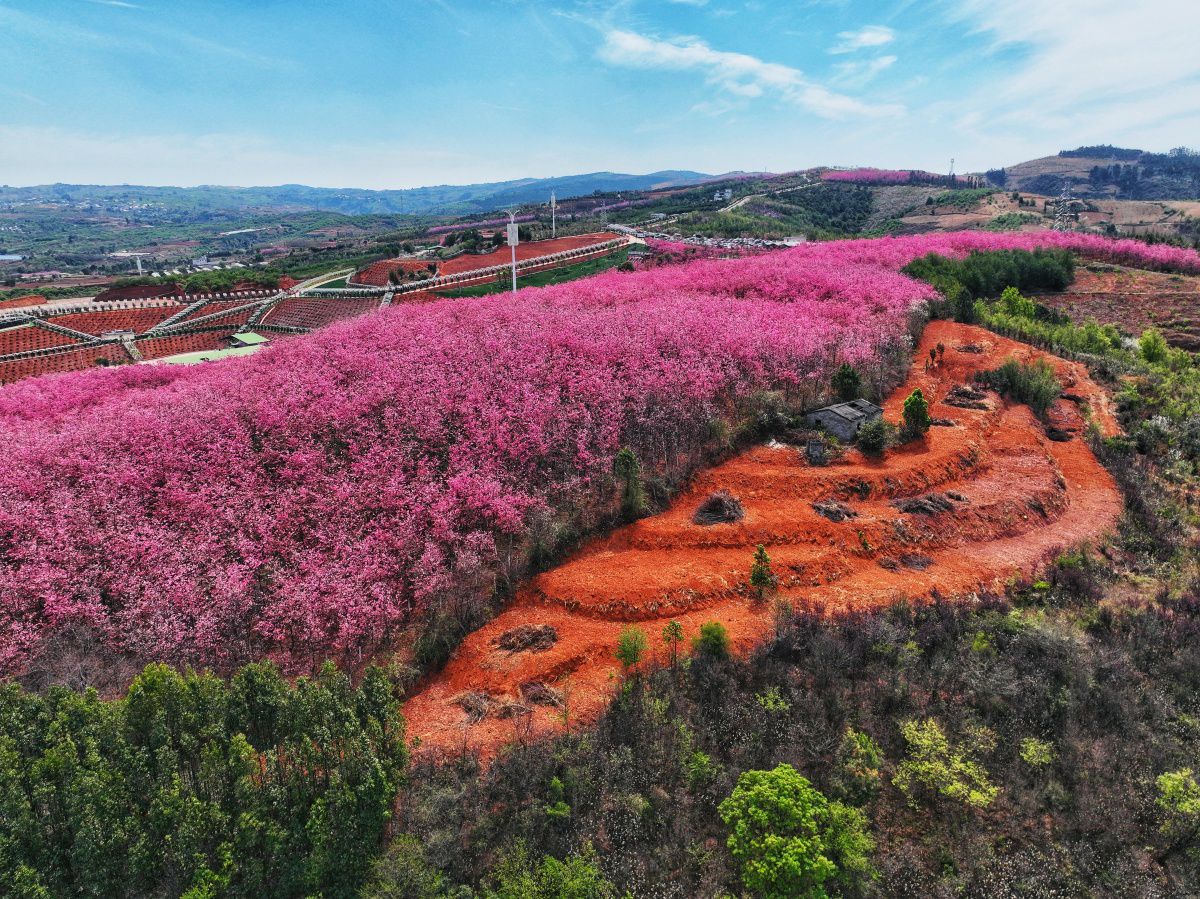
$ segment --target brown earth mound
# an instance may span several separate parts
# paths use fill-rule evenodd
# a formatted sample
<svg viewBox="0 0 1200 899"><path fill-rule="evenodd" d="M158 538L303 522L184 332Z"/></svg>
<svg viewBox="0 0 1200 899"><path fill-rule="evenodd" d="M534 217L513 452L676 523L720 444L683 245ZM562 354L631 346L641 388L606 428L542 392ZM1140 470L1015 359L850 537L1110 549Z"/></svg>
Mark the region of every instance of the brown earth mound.
<svg viewBox="0 0 1200 899"><path fill-rule="evenodd" d="M756 600L746 582L755 545L763 543L770 554L781 600L834 611L939 595L954 596L1002 586L1012 575L1031 572L1065 547L1099 538L1115 524L1122 505L1113 481L1079 437L1085 424L1080 411L1085 403L1102 434L1118 432L1107 397L1081 367L973 327L936 321L926 328L909 382L884 404L888 419L898 420L904 396L920 386L935 413L955 423L874 461L853 450L828 467L809 467L795 448L760 446L698 476L670 510L595 540L561 566L533 579L504 613L467 638L443 671L432 677L405 707L410 732L434 752L476 751L486 758L519 735L524 739L595 719L607 705L620 670L613 652L621 629L634 621L650 637L649 665L665 662L667 652L660 636L669 620L681 622L687 646L703 622L721 621L736 652L747 653L770 634L773 615L770 603ZM1059 401L1048 416L1050 427L1072 438L1056 443L1026 407L1009 405L990 392L977 409L944 403L956 386L970 384L976 372L995 367L1008 358L1048 358L1067 391L1084 402ZM543 652L507 653L497 640L532 621L554 628L558 640ZM718 491L730 491L742 504L745 517L735 523L698 525L691 519L698 506ZM922 363L939 342L950 348L938 367L923 372ZM855 514L836 523L827 516L830 499ZM909 514L898 508L915 499L932 513Z"/></svg>

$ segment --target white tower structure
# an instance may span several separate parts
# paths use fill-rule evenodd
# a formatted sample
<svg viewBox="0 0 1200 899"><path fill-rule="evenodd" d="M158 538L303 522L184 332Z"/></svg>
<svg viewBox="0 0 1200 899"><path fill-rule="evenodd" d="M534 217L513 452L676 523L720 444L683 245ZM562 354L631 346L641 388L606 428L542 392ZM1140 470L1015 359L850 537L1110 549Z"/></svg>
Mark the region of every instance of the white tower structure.
<svg viewBox="0 0 1200 899"><path fill-rule="evenodd" d="M507 242L511 249L512 283L512 292L515 293L517 289L517 269L516 248L519 242L519 228L515 221L515 213L511 211L508 212L510 221L507 227Z"/></svg>
<svg viewBox="0 0 1200 899"><path fill-rule="evenodd" d="M555 194L552 190L550 201L550 206L552 217L552 239L556 238L556 199Z"/></svg>
<svg viewBox="0 0 1200 899"><path fill-rule="evenodd" d="M1062 192L1056 200L1054 222L1052 229L1058 231L1069 231L1073 229L1078 217L1074 207L1076 201L1072 194L1070 181L1064 179Z"/></svg>

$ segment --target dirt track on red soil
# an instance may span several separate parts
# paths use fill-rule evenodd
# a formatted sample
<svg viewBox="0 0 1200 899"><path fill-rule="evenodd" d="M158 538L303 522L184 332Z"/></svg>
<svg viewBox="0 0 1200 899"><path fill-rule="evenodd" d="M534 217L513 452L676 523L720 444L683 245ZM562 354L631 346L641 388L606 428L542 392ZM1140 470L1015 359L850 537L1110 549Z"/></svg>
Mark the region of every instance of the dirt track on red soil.
<svg viewBox="0 0 1200 899"><path fill-rule="evenodd" d="M442 672L427 680L405 706L410 734L436 754L473 750L487 759L506 743L562 730L562 709L530 702L527 684L545 684L565 697L572 725L595 720L609 702L619 670L614 651L621 628L634 621L647 633L653 653L645 664L663 663L662 628L672 618L682 623L686 647L703 622L719 621L727 628L735 651L744 655L769 636L773 626L772 603L754 600L746 584L754 545L766 544L779 582L778 598L835 612L939 595L950 597L998 587L1017 573L1030 573L1063 548L1102 537L1116 522L1122 506L1115 484L1084 443L1080 402L1086 403L1102 434L1118 430L1106 394L1087 377L1086 369L974 327L934 321L925 330L908 383L884 404L887 418L898 421L904 396L919 386L930 401L931 415L954 424L933 427L925 440L890 452L883 461L866 460L855 450L828 467L810 467L796 448L759 446L699 475L671 509L593 541L559 567L531 580L504 613L466 639ZM970 383L975 372L993 368L1008 358L1048 357L1065 386L1065 396L1049 414L1050 425L1071 439L1053 441L1027 407L1007 404L989 392L985 409L960 408L942 402L955 385ZM721 488L739 496L746 515L739 523L699 526L690 520L699 503ZM545 651L508 652L496 644L499 636L525 624L553 626L559 639ZM950 497L951 510L933 514L902 513L892 501L932 493ZM833 498L850 507L858 516L837 524L818 514L811 504ZM471 719L458 703L466 692L488 696L483 719ZM939 341L946 347L943 364L926 372L922 364Z"/></svg>

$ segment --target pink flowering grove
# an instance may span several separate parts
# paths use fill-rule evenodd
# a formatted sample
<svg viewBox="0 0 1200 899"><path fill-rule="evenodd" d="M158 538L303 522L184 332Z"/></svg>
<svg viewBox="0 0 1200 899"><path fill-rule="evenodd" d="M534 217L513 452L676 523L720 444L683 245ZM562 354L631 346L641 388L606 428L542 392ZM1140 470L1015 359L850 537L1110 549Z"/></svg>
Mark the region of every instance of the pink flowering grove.
<svg viewBox="0 0 1200 899"><path fill-rule="evenodd" d="M865 184L876 184L893 185L945 180L945 176L923 171L905 170L892 170L872 168L859 168L846 170L828 170L821 175L823 181Z"/></svg>
<svg viewBox="0 0 1200 899"><path fill-rule="evenodd" d="M668 469L683 457L701 460L715 419L733 420L765 389L814 400L837 364L879 365L881 349L900 347L931 289L897 272L909 260L932 251L961 255L975 249L1058 245L1100 258L1200 271L1194 252L1075 235L972 233L814 244L731 260L707 260L486 297L396 306L281 343L255 356L187 368L135 366L37 377L0 390L0 672L21 672L59 631L83 629L114 650L136 656L225 667L267 653L300 669L332 654L353 659L381 649L430 604L459 592L490 593L528 557L534 526L606 501L612 457L621 446L632 446L650 474Z"/></svg>

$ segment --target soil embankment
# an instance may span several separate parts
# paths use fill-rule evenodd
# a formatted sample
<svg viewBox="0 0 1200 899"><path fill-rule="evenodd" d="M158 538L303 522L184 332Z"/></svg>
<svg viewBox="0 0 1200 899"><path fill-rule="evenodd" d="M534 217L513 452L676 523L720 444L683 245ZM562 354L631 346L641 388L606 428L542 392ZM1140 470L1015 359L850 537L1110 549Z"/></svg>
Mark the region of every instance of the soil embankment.
<svg viewBox="0 0 1200 899"><path fill-rule="evenodd" d="M1118 430L1107 397L1080 366L973 327L934 321L925 330L908 383L885 403L885 416L896 422L905 395L920 386L939 421L925 440L890 452L884 461L867 460L854 450L830 467L810 467L796 448L760 446L700 475L669 510L597 539L559 567L532 579L505 612L466 639L444 670L426 682L405 706L410 735L435 752L474 750L486 757L518 736L540 735L597 718L609 700L620 668L613 654L621 629L633 621L645 631L659 663L667 656L659 635L671 619L682 623L686 647L703 622L721 621L738 652L748 652L771 632L772 604L756 600L746 584L754 545L765 543L779 580L778 599L836 610L939 595L952 597L999 586L1016 574L1030 572L1063 548L1102 537L1116 522L1122 506L1115 484L1081 439L1085 404L1103 434ZM1054 438L1027 408L963 391L978 371L994 368L1009 357L1050 359L1066 391L1049 416ZM691 520L698 506L719 489L735 494L746 512L742 521L700 526ZM925 371L924 362L940 342L945 348L942 364Z"/></svg>

